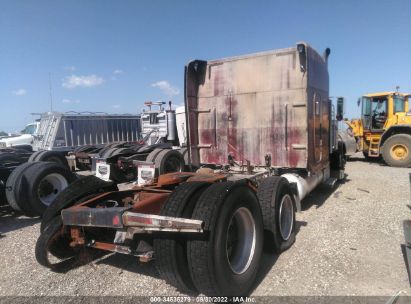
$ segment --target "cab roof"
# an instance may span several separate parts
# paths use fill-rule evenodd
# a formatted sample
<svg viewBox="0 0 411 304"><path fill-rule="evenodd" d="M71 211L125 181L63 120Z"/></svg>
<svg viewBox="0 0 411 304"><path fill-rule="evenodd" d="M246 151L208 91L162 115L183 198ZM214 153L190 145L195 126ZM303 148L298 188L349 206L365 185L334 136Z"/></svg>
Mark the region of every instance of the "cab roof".
<svg viewBox="0 0 411 304"><path fill-rule="evenodd" d="M388 92L384 92L372 93L363 95L363 97L376 97L390 95L397 94L401 96L410 96L410 94L408 93L403 93L391 91L386 91Z"/></svg>

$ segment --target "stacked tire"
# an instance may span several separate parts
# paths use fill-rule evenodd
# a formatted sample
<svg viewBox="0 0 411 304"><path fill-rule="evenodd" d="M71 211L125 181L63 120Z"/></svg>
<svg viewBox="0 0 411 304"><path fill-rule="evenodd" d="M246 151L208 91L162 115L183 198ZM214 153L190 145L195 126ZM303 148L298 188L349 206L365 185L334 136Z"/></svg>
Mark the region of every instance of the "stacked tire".
<svg viewBox="0 0 411 304"><path fill-rule="evenodd" d="M68 164L67 160L64 154L59 152L51 151L37 151L32 154L28 160L28 162L34 162L41 161L54 162L61 165L62 166L69 167Z"/></svg>
<svg viewBox="0 0 411 304"><path fill-rule="evenodd" d="M56 162L51 162L35 161L25 163L16 168L9 177L6 184L6 195L9 205L15 210L23 213L28 216L42 216L47 207L51 205L56 197L76 179L76 175L71 172L68 167Z"/></svg>
<svg viewBox="0 0 411 304"><path fill-rule="evenodd" d="M31 152L21 147L13 149L5 149L0 151L0 205L4 205L7 204L5 189L7 180L13 170L18 166L23 163L27 162Z"/></svg>

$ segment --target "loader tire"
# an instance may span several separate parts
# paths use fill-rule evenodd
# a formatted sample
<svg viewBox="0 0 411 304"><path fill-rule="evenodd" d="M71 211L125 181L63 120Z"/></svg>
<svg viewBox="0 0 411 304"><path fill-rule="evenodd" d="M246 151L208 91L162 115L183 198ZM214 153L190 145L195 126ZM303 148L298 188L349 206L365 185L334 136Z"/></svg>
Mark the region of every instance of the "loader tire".
<svg viewBox="0 0 411 304"><path fill-rule="evenodd" d="M20 192L16 194L16 199L20 207L32 210L35 215L42 216L47 207L51 205L58 194L62 191L77 178L68 168L53 162L36 162L35 164L22 172L20 176L21 182Z"/></svg>
<svg viewBox="0 0 411 304"><path fill-rule="evenodd" d="M69 246L70 238L69 232L67 228L63 226L62 219L59 217L55 217L50 222L47 228L40 235L36 243L35 250L35 256L38 263L43 266L49 268L54 271L58 271L69 266L76 262L75 255L76 257L76 250ZM51 256L55 256L52 260ZM58 261L53 261L54 259Z"/></svg>
<svg viewBox="0 0 411 304"><path fill-rule="evenodd" d="M188 263L191 276L197 290L207 296L248 296L254 285L262 252L263 242L263 228L261 210L255 193L243 183L224 182L211 185L200 197L195 207L192 218L204 221L204 234L202 239L188 240Z"/></svg>
<svg viewBox="0 0 411 304"><path fill-rule="evenodd" d="M280 176L274 176L263 179L259 184L257 193L263 216L263 219L265 234L264 246L267 251L279 254L292 246L295 241L295 214L296 206L293 194L287 179Z"/></svg>
<svg viewBox="0 0 411 304"><path fill-rule="evenodd" d="M169 237L159 238L154 240L154 251L156 255L155 264L160 276L169 284L175 287L182 292L188 293L196 289L192 281L188 267L187 254L187 240L175 235L169 235ZM164 216L186 218L191 218L194 207L199 197L207 188L211 184L203 182L187 182L177 187L171 194L160 211L160 215Z"/></svg>
<svg viewBox="0 0 411 304"><path fill-rule="evenodd" d="M387 165L394 167L411 167L411 135L405 134L397 134L388 138L384 143L382 149L382 156Z"/></svg>
<svg viewBox="0 0 411 304"><path fill-rule="evenodd" d="M113 191L118 189L113 182L108 182L94 176L90 175L90 176L81 177L72 183L57 196L53 204L49 206L43 214L40 229L42 233L45 230L53 218L60 215L60 211L71 206L81 199L87 196L97 193L108 191Z"/></svg>
<svg viewBox="0 0 411 304"><path fill-rule="evenodd" d="M158 175L175 172L180 172L184 171L184 168L185 164L184 159L181 153L176 150L169 149L165 149L158 154L155 159L155 168L158 174Z"/></svg>
<svg viewBox="0 0 411 304"><path fill-rule="evenodd" d="M28 210L24 208L25 210L19 205L16 197L20 192L21 181L20 176L22 172L35 164L36 163L30 162L21 165L14 169L11 174L8 178L7 180L5 189L7 201L10 206L16 211L23 211L26 215L31 216L35 215L34 214L32 210Z"/></svg>

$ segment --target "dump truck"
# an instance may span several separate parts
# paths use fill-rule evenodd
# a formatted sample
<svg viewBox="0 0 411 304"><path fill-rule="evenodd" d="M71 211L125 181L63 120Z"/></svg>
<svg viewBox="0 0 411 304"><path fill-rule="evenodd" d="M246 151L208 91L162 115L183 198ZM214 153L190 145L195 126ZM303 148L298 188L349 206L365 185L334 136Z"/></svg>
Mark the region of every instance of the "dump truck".
<svg viewBox="0 0 411 304"><path fill-rule="evenodd" d="M37 262L57 272L62 264L74 267L76 259L89 248L132 255L142 262L153 260L162 278L181 291L196 291L208 296L224 297L223 302L232 300L231 296L247 296L254 286L261 259L263 245L268 250L279 253L291 247L296 237L296 212L301 210L301 201L317 186L324 183L332 187L337 180L344 178L344 143L338 142L337 125L329 98L329 82L327 60L331 50L327 49L322 56L306 43L299 43L294 47L210 61L194 60L185 66L185 112L187 124L187 144L190 171L164 174L153 180L145 180L138 185L130 184L117 185L122 190L114 191L111 184L103 184L94 177L86 177L73 183L57 197L55 203L44 212L35 251Z"/></svg>
<svg viewBox="0 0 411 304"><path fill-rule="evenodd" d="M356 140L357 144L357 150L362 151L365 157L369 159L382 157L388 166L401 167L411 167L411 114L409 104L410 94L395 92L381 92L377 93L367 94L358 100L358 104L361 105L362 113L360 119L354 119L345 121Z"/></svg>

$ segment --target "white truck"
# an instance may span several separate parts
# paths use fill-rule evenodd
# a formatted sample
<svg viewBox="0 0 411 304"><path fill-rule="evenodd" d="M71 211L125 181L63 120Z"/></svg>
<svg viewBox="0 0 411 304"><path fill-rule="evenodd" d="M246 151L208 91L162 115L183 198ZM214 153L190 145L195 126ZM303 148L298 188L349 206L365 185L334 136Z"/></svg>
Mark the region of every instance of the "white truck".
<svg viewBox="0 0 411 304"><path fill-rule="evenodd" d="M9 147L32 145L34 141L34 136L36 133L40 124L39 122L32 122L34 123L27 124L25 128L21 132L21 134L13 136L8 136L0 139L0 148L11 148Z"/></svg>

